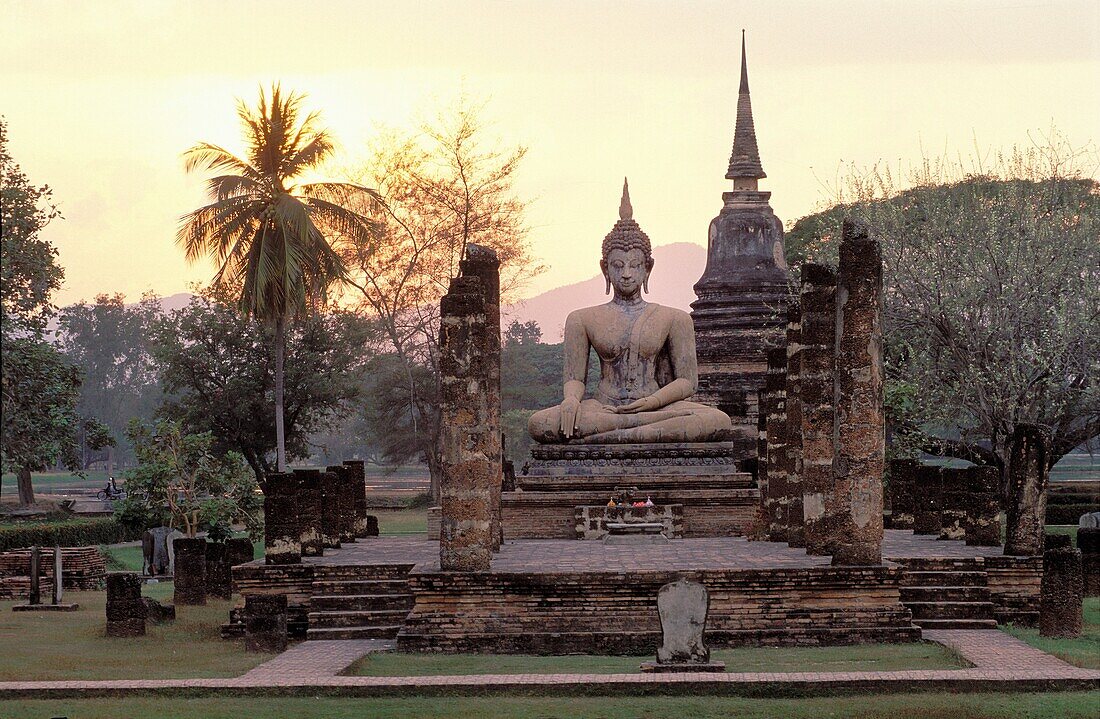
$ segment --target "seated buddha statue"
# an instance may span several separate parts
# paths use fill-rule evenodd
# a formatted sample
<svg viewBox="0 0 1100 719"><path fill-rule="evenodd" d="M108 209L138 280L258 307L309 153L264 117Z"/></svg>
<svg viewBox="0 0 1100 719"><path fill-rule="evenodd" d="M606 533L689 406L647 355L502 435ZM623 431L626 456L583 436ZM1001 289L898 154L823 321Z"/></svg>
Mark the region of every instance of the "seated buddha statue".
<svg viewBox="0 0 1100 719"><path fill-rule="evenodd" d="M698 375L693 321L685 311L644 301L642 291L648 292L648 278L654 265L649 238L634 220L625 180L618 221L603 242L600 266L606 281L606 293L615 292L608 303L576 310L567 315L564 334L563 400L560 405L533 413L528 425L533 440L545 444L577 443L582 444L617 443L700 442L720 441L732 427L730 418L721 410L688 400L696 391ZM600 381L594 397L584 398L590 349L594 349L600 360Z"/></svg>

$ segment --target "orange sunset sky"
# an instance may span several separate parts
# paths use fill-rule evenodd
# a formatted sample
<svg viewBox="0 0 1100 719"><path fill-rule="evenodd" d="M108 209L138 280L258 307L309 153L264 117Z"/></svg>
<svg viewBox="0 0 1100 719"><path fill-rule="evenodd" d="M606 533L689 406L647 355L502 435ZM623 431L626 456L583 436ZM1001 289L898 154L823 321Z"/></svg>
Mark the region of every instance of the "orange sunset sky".
<svg viewBox="0 0 1100 719"><path fill-rule="evenodd" d="M212 276L210 264L187 266L173 239L179 216L203 203L202 175L185 175L179 154L200 139L239 148L235 98L254 100L258 86L276 80L307 95L339 142L341 163L354 163L381 126L408 127L463 91L488 100L486 115L501 142L529 147L516 189L533 203L529 213L534 251L550 268L526 287L528 296L596 274L600 240L616 219L622 176L629 175L636 217L657 246L684 240L704 245L708 221L718 212L733 131L742 27L747 29L750 82L757 135L774 209L787 224L819 208L842 163L914 162L922 156L1024 145L1054 125L1077 146L1100 138L1100 3L1018 0L899 2L434 2L134 1L32 2L0 0L0 111L9 121L9 149L32 182L51 185L66 217L44 232L59 248L67 282L55 301L63 305L105 292L173 294Z"/></svg>

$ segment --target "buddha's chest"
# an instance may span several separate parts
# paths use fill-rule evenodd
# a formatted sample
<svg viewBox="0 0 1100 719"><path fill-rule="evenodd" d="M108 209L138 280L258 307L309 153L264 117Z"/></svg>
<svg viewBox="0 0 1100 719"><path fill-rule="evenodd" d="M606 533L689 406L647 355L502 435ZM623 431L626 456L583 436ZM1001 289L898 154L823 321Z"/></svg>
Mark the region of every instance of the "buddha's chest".
<svg viewBox="0 0 1100 719"><path fill-rule="evenodd" d="M668 341L669 329L669 322L655 312L643 313L637 316L604 314L596 319L595 326L589 327L589 338L592 345L602 360L614 363L625 362L639 362L654 359Z"/></svg>

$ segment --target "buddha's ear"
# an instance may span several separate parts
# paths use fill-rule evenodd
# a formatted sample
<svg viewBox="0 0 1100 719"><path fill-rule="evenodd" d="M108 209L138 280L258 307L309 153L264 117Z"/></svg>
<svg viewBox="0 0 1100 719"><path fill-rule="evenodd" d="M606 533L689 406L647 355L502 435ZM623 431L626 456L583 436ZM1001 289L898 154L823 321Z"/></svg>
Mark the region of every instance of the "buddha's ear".
<svg viewBox="0 0 1100 719"><path fill-rule="evenodd" d="M648 284L648 279L652 271L655 261L651 256L647 262L647 269L645 277L643 280L643 291L647 294L649 293Z"/></svg>
<svg viewBox="0 0 1100 719"><path fill-rule="evenodd" d="M610 278L607 267L607 263L605 259L600 259L600 265L601 271L605 279L605 294L608 295L611 293L611 283Z"/></svg>

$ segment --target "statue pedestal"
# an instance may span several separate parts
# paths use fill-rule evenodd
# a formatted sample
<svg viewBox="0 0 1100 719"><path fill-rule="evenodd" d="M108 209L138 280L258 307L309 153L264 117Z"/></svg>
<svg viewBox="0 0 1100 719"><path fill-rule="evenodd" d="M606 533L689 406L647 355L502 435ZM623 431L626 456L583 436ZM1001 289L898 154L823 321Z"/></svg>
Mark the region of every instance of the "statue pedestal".
<svg viewBox="0 0 1100 719"><path fill-rule="evenodd" d="M502 493L502 507L506 539L529 538L578 538L578 512L606 505L613 495L618 502L624 489L633 488L633 498L644 501L647 497L660 507L682 505L682 535L688 537L744 535L752 522L758 495L752 476L739 470L738 463L748 455L737 442L690 443L537 445L532 450L532 459L526 473L517 477L517 491Z"/></svg>

